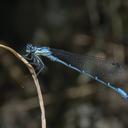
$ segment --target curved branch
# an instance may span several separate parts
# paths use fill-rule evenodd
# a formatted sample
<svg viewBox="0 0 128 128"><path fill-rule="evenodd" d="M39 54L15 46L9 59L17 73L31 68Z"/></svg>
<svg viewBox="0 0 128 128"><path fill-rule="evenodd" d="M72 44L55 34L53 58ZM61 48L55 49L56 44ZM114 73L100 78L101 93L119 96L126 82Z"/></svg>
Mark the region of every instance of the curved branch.
<svg viewBox="0 0 128 128"><path fill-rule="evenodd" d="M18 53L13 49L9 47L2 44L0 44L0 48L3 48L7 50L12 53L12 54L16 56L16 58L17 58L26 65L29 70L31 74L33 79L36 86L37 91L38 95L39 101L41 112L41 116L42 128L46 128L46 124L45 113L44 105L43 98L40 87L38 79L34 69L30 63Z"/></svg>

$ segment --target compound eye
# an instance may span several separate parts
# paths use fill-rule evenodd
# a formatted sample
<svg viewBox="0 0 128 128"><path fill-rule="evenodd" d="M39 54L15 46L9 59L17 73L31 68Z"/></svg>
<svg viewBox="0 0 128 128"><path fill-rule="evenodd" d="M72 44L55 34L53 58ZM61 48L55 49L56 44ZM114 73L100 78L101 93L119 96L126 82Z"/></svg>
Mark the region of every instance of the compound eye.
<svg viewBox="0 0 128 128"><path fill-rule="evenodd" d="M26 49L29 50L31 49L32 45L31 44L27 44Z"/></svg>
<svg viewBox="0 0 128 128"><path fill-rule="evenodd" d="M32 46L32 44L27 44L26 48L26 52L29 53L31 53L35 51L35 47Z"/></svg>
<svg viewBox="0 0 128 128"><path fill-rule="evenodd" d="M27 44L27 46L25 47L29 48L33 47L32 44Z"/></svg>

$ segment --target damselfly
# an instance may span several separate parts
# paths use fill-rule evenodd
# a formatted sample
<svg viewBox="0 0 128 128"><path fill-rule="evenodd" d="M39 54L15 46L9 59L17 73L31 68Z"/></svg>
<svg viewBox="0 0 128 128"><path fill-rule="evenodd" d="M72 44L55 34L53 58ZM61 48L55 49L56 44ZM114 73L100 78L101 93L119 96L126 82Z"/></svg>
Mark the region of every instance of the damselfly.
<svg viewBox="0 0 128 128"><path fill-rule="evenodd" d="M92 56L84 56L76 54L61 50L47 47L38 47L31 45L33 44L29 44L26 46L26 50L27 54L26 57L30 59L31 63L35 65L39 68L39 70L38 75L44 68L44 64L40 57L41 56L42 56L46 57L52 61L60 63L76 71L86 75L91 78L97 81L103 85L108 87L112 89L120 95L126 99L128 98L128 94L121 88L117 87L113 84L112 83L105 80L104 78L108 77L110 80L111 81L113 79L114 75L119 75L121 70L120 71L121 67L119 64L112 61L107 61L104 59Z"/></svg>

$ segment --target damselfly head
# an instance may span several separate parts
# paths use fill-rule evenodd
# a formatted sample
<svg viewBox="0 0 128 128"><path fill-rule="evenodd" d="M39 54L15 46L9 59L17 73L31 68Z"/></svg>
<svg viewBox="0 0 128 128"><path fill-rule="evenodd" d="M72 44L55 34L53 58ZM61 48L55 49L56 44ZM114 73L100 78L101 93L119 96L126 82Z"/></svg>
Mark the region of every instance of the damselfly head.
<svg viewBox="0 0 128 128"><path fill-rule="evenodd" d="M27 44L26 48L26 52L29 53L35 53L35 52L37 48L35 47L31 44Z"/></svg>

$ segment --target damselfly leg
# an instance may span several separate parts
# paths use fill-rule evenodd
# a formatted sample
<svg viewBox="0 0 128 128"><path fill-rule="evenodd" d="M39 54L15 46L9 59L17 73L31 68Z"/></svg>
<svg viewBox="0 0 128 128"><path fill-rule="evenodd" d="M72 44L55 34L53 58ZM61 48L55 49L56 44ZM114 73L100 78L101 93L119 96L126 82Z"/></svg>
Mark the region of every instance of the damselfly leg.
<svg viewBox="0 0 128 128"><path fill-rule="evenodd" d="M40 59L41 58L35 55L30 53L31 54L28 54L24 55L24 58L28 60L30 64L34 67L37 75L37 77L44 68L45 67L43 61Z"/></svg>

